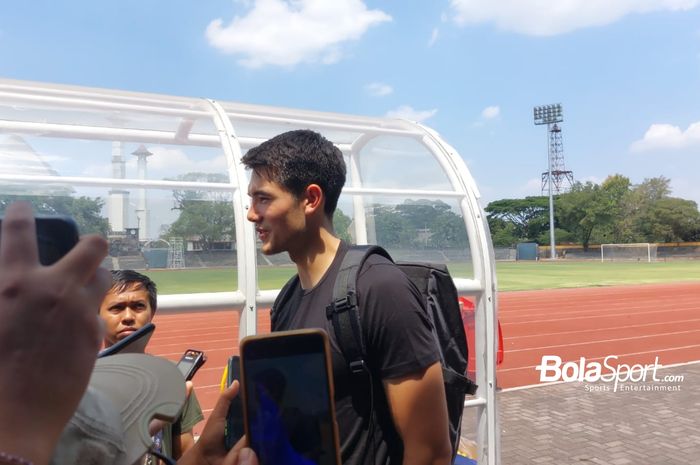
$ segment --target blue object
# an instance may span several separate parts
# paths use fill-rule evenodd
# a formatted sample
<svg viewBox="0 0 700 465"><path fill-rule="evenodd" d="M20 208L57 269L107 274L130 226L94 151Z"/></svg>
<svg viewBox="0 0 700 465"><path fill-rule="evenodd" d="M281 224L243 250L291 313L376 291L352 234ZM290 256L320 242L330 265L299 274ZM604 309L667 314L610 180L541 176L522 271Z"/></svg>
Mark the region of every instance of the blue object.
<svg viewBox="0 0 700 465"><path fill-rule="evenodd" d="M471 459L457 454L454 463L454 465L478 465L476 460Z"/></svg>

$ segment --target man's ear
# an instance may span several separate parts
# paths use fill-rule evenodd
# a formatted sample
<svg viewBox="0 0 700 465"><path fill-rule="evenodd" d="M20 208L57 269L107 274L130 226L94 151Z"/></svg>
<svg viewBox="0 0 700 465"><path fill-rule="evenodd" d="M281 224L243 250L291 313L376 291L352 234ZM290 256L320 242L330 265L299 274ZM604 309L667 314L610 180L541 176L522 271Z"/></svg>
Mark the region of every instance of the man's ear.
<svg viewBox="0 0 700 465"><path fill-rule="evenodd" d="M322 210L325 199L323 191L319 185L315 184L311 184L305 188L305 198L306 200L305 213L309 214L313 213L318 210Z"/></svg>

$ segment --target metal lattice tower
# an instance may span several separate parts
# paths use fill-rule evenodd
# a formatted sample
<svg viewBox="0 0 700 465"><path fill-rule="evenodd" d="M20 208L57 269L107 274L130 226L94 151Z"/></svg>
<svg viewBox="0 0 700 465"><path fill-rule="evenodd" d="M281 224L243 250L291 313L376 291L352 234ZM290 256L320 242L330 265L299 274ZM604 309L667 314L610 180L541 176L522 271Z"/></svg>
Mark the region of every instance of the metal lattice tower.
<svg viewBox="0 0 700 465"><path fill-rule="evenodd" d="M565 170L562 137L562 130L556 123L552 124L548 124L549 144L549 157L551 165L552 191L556 194L568 191L574 183L573 172ZM542 181L541 188L543 193L548 192L549 171L544 171L541 176Z"/></svg>
<svg viewBox="0 0 700 465"><path fill-rule="evenodd" d="M533 111L534 121L535 125L542 125L546 124L548 129L548 170L542 174L542 192L547 191L549 199L550 259L556 259L554 199L554 193L561 193L562 187L564 180L568 181L570 188L573 183L573 172L564 170L563 149L561 134L561 130L557 124L563 122L563 113L561 104L552 104L542 106L534 107Z"/></svg>
<svg viewBox="0 0 700 465"><path fill-rule="evenodd" d="M183 251L184 247L184 243L182 238L173 238L170 242L168 253L168 268L175 269L180 269L185 268L184 253Z"/></svg>

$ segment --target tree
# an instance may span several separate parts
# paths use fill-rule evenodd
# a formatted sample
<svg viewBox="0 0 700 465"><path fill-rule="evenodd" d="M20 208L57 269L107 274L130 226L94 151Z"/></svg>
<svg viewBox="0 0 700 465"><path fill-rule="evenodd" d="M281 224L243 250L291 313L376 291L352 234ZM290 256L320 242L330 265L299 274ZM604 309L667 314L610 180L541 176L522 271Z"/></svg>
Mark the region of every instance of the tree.
<svg viewBox="0 0 700 465"><path fill-rule="evenodd" d="M375 205L373 211L377 241L383 245L394 247L447 248L465 248L467 244L464 222L462 217L453 212L451 207L446 203L440 200L430 200L422 199L416 200L408 199L403 203L395 206L383 205Z"/></svg>
<svg viewBox="0 0 700 465"><path fill-rule="evenodd" d="M198 242L203 250L211 250L213 243L225 241L234 241L235 234L233 206L231 202L200 200L186 200L182 202L180 215L168 230L167 237L181 237Z"/></svg>
<svg viewBox="0 0 700 465"><path fill-rule="evenodd" d="M343 213L341 209L337 208L334 213L333 220L334 231L338 236L342 240L348 243L353 243L352 238L349 229L352 222L351 218Z"/></svg>
<svg viewBox="0 0 700 465"><path fill-rule="evenodd" d="M396 212L392 206L380 205L375 205L373 208L375 229L377 242L387 247L405 247L410 246L413 235L408 220L402 215Z"/></svg>
<svg viewBox="0 0 700 465"><path fill-rule="evenodd" d="M629 194L631 183L628 177L616 174L607 178L601 185L601 202L603 202L603 208L608 211L609 216L608 221L600 225L593 231L592 240L599 243L619 243L630 242L631 232L631 225L628 216L624 213L625 200Z"/></svg>
<svg viewBox="0 0 700 465"><path fill-rule="evenodd" d="M516 234L516 229L514 224L493 216L488 216L487 219L492 238L492 242L495 247L513 247L519 240Z"/></svg>
<svg viewBox="0 0 700 465"><path fill-rule="evenodd" d="M439 200L434 201L423 199L416 200L408 199L402 204L397 205L393 210L402 215L407 221L411 228L416 230L421 229L426 229L437 220L440 215L451 212L450 206L444 202Z"/></svg>
<svg viewBox="0 0 700 465"><path fill-rule="evenodd" d="M543 196L536 196L523 199L503 199L489 203L485 210L489 219L499 219L514 226L514 236L519 240L534 241L539 237L541 233L547 231L549 227L548 204L548 198Z"/></svg>
<svg viewBox="0 0 700 465"><path fill-rule="evenodd" d="M190 200L201 200L205 199L215 201L231 201L231 195L227 192L215 191L193 190L173 190L174 205L173 209L182 209L184 203ZM172 178L166 178L166 180L171 180L195 182L222 183L229 183L229 178L226 174L218 173L191 172Z"/></svg>
<svg viewBox="0 0 700 465"><path fill-rule="evenodd" d="M692 241L696 239L700 232L700 215L697 204L693 201L669 197L664 197L653 202L648 208L636 215L634 226L642 242L667 242Z"/></svg>
<svg viewBox="0 0 700 465"><path fill-rule="evenodd" d="M694 240L698 235L698 221L699 213L695 202L677 198L671 197L670 180L662 176L655 178L648 178L638 185L632 187L624 198L622 215L625 220L619 225L619 229L625 231L625 236L621 242L657 242Z"/></svg>
<svg viewBox="0 0 700 465"><path fill-rule="evenodd" d="M430 230L431 234L429 240L429 246L440 249L457 248L467 248L467 237L463 218L450 210L441 212L431 225Z"/></svg>
<svg viewBox="0 0 700 465"><path fill-rule="evenodd" d="M569 193L561 195L557 203L557 217L561 228L569 232L573 240L581 242L586 251L597 229L600 236L605 236L605 231L610 231L613 224L619 221L622 201L626 194L629 186L629 180L623 176L615 175L608 178L600 185L590 182L583 184L579 182L575 183Z"/></svg>
<svg viewBox="0 0 700 465"><path fill-rule="evenodd" d="M215 242L234 241L235 237L235 230L234 211L230 193L224 192L216 192L201 190L174 190L173 195L175 205L173 209L181 210L178 218L170 227L166 235L168 237L180 237L197 241L204 250L210 250ZM178 176L175 180L186 181L209 182L218 182L223 183L228 181L228 177L221 173L202 173L196 172Z"/></svg>
<svg viewBox="0 0 700 465"><path fill-rule="evenodd" d="M39 214L64 215L72 217L76 222L81 234L98 234L106 236L110 233L110 226L108 220L101 216L100 212L104 206L104 202L100 197L92 198L84 196L77 197L67 196L56 196L2 195L0 198L0 213L4 212L9 204L16 201L24 201L30 203L33 207L34 211Z"/></svg>

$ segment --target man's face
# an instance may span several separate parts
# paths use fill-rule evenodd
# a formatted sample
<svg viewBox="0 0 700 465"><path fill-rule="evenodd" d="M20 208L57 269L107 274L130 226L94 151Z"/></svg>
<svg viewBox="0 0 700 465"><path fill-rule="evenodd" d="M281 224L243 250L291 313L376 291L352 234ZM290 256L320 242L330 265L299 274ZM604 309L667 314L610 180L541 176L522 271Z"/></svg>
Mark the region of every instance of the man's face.
<svg viewBox="0 0 700 465"><path fill-rule="evenodd" d="M106 332L105 337L105 347L109 347L150 322L153 317L153 311L150 304L148 292L137 283L120 292L112 288L106 295L100 307L99 315L104 320Z"/></svg>
<svg viewBox="0 0 700 465"><path fill-rule="evenodd" d="M252 174L248 189L248 193L251 198L251 205L247 214L247 219L256 224L256 232L262 243L262 253L269 255L291 250L303 236L306 224L306 218L304 212L304 201L297 198L291 193L275 182L268 180L254 171Z"/></svg>

